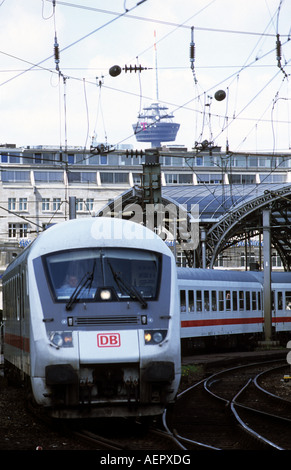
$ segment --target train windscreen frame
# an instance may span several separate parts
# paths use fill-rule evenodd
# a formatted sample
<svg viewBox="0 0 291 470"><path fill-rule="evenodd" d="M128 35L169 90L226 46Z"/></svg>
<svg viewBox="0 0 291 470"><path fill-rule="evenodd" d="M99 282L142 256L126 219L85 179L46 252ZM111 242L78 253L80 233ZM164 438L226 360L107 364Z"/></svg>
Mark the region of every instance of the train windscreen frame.
<svg viewBox="0 0 291 470"><path fill-rule="evenodd" d="M155 252L131 248L81 248L77 249L55 252L42 257L53 298L57 302L68 302L73 300L91 301L112 300L127 301L135 297L142 302L146 300L156 300L158 296L162 262L161 255ZM110 298L99 296L100 290L104 293L109 292Z"/></svg>

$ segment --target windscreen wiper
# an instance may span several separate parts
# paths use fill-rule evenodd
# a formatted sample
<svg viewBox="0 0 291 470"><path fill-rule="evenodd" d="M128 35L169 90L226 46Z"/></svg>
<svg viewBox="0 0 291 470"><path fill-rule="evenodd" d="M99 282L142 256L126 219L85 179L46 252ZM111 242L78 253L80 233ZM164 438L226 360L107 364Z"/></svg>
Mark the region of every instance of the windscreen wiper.
<svg viewBox="0 0 291 470"><path fill-rule="evenodd" d="M87 272L82 278L74 290L71 296L66 305L66 310L70 310L72 306L78 299L79 295L83 289L90 285L91 287L92 283L94 274L94 270L90 271L92 272Z"/></svg>
<svg viewBox="0 0 291 470"><path fill-rule="evenodd" d="M107 262L110 268L115 281L119 288L129 295L133 300L138 300L143 308L147 308L147 303L143 296L138 292L136 288L128 283L123 279L121 277L113 268L110 262L107 259Z"/></svg>

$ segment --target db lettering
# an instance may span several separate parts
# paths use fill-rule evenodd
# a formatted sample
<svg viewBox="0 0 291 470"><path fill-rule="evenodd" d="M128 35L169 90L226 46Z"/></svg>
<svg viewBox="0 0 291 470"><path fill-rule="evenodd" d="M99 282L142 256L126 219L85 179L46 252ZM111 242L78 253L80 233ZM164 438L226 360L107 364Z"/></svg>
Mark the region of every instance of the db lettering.
<svg viewBox="0 0 291 470"><path fill-rule="evenodd" d="M102 347L120 347L120 334L118 333L109 333L105 334L104 333L100 334L97 334L97 346L101 348Z"/></svg>

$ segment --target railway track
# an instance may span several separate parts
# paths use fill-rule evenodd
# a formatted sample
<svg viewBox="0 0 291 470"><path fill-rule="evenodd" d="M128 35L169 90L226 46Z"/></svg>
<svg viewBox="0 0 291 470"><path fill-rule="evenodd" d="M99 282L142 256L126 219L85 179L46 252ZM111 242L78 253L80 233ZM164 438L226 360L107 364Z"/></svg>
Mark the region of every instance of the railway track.
<svg viewBox="0 0 291 470"><path fill-rule="evenodd" d="M138 450L149 451L166 450L171 451L185 449L173 435L172 432L166 429L162 430L160 426L152 427L148 427L124 420L119 420L118 428L114 431L109 429L101 430L93 427L81 429L75 432L74 435L78 438L89 443L90 447L96 450L132 451Z"/></svg>
<svg viewBox="0 0 291 470"><path fill-rule="evenodd" d="M168 428L179 442L183 444L185 449L257 450L265 449L286 450L290 448L291 401L283 400L260 385L261 380L272 373L277 375L278 381L283 375L283 371L288 367L286 362L271 361L245 365L223 370L208 377L196 383L180 394L174 410L165 420Z"/></svg>

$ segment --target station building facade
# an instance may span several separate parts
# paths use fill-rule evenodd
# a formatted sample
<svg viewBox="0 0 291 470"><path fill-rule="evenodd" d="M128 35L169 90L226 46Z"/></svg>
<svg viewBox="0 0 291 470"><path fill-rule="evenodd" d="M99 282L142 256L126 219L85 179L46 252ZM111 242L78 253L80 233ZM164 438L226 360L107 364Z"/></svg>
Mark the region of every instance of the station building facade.
<svg viewBox="0 0 291 470"><path fill-rule="evenodd" d="M0 275L11 260L42 231L50 224L68 220L69 216L69 198L73 196L76 200L76 217L94 216L110 201L136 185L140 186L142 179L144 156L128 156L128 146L117 148L113 152L100 154L95 150L72 147L65 150L52 146L40 146L20 148L7 144L0 147L0 167L1 171L0 194ZM255 184L266 183L270 185L291 182L291 154L238 154L224 152L218 147L197 152L189 151L183 147L162 147L162 156L160 157L162 186ZM218 257L216 265L221 268L247 269L258 261L260 250L259 241L246 242L231 248ZM280 259L276 252L272 252L273 267L280 269ZM185 265L186 261L182 252L177 252L177 265Z"/></svg>

